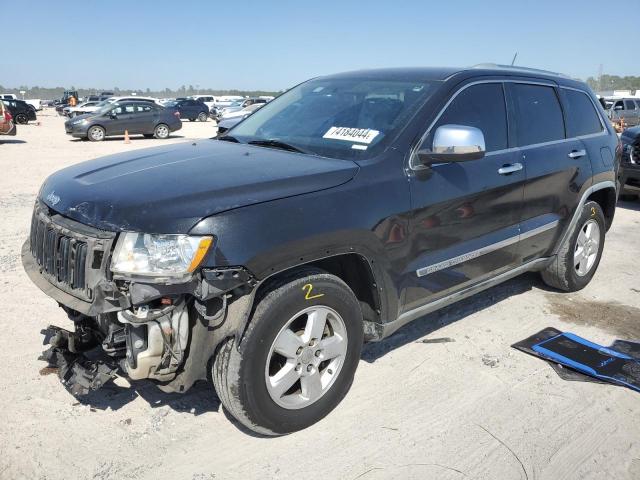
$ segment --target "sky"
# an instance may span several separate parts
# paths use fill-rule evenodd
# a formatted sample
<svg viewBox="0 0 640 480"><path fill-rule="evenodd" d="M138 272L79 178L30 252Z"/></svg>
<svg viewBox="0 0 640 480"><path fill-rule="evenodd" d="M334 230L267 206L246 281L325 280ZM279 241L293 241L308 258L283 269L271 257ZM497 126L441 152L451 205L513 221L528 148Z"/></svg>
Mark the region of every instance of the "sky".
<svg viewBox="0 0 640 480"><path fill-rule="evenodd" d="M2 16L14 19L3 22L2 35L14 40L4 49L0 63L0 84L9 87L26 86L151 89L178 88L182 85L198 85L202 88L283 90L314 76L364 68L410 66L466 66L487 62L509 64L517 51L516 65L547 69L583 79L597 75L601 63L605 73L616 75L640 75L640 63L631 46L640 39L638 19L640 0L612 2L584 0L437 1L416 0L352 1L268 0L258 1L152 0L94 2L56 0L0 0Z"/></svg>

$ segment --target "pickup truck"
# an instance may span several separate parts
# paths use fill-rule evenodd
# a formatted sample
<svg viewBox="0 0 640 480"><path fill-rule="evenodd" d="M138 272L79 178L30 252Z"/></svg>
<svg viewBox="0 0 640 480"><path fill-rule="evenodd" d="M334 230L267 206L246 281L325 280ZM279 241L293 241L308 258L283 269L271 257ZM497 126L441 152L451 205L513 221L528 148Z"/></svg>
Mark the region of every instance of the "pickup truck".
<svg viewBox="0 0 640 480"><path fill-rule="evenodd" d="M28 100L23 100L35 110L33 111L40 111L42 108L42 101L39 99L26 99ZM18 99L17 95L13 94L8 94L4 93L6 94L0 94L0 100L18 100Z"/></svg>
<svg viewBox="0 0 640 480"><path fill-rule="evenodd" d="M408 322L526 272L539 271L547 285L567 293L586 287L596 272L616 206L621 145L594 93L583 83L549 71L481 64L471 68L417 68L366 70L315 78L294 87L218 137L107 156L58 171L45 180L35 201L30 233L21 252L25 271L38 287L59 304L75 325L73 331L51 326L43 330L49 347L43 355L73 394L84 395L120 374L132 380L148 379L165 392L185 392L197 381L211 379L223 407L249 429L264 435L281 435L308 427L333 410L350 390L364 341L382 341Z"/></svg>

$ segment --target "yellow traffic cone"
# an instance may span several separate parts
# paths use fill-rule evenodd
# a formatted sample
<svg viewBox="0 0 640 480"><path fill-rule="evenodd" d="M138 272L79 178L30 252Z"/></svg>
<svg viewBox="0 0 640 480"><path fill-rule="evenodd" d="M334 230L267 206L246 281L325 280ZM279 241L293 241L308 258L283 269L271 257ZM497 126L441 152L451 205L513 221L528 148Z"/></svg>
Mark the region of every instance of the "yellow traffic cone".
<svg viewBox="0 0 640 480"><path fill-rule="evenodd" d="M124 141L125 144L131 144L128 132L128 130L125 130Z"/></svg>

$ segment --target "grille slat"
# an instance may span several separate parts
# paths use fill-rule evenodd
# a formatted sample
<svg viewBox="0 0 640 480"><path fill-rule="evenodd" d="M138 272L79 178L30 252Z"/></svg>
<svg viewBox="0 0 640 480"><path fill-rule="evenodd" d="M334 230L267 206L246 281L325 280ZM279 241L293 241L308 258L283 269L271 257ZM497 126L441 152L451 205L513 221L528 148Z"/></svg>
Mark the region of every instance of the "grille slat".
<svg viewBox="0 0 640 480"><path fill-rule="evenodd" d="M74 271L74 276L72 284L72 288L85 288L85 267L87 255L87 246L85 243L81 243L77 245L75 254Z"/></svg>
<svg viewBox="0 0 640 480"><path fill-rule="evenodd" d="M86 242L77 239L63 233L48 218L34 214L32 221L30 237L31 241L31 251L38 264L42 267L42 272L51 276L53 281L62 287L76 291L84 296L89 296L85 273L88 254L88 246Z"/></svg>

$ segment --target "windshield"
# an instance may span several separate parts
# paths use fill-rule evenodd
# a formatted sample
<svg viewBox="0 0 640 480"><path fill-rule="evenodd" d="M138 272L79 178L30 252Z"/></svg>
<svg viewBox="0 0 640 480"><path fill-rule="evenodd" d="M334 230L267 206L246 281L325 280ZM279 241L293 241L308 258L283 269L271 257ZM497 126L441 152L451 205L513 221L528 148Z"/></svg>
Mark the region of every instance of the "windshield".
<svg viewBox="0 0 640 480"><path fill-rule="evenodd" d="M180 102L173 100L171 101L165 102L165 106L172 107L176 106Z"/></svg>
<svg viewBox="0 0 640 480"><path fill-rule="evenodd" d="M242 143L260 140L277 140L314 154L334 158L367 158L382 150L416 111L433 92L437 82L416 82L397 80L376 80L357 78L320 78L301 84L265 105L227 133Z"/></svg>

